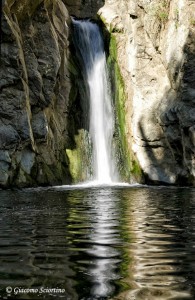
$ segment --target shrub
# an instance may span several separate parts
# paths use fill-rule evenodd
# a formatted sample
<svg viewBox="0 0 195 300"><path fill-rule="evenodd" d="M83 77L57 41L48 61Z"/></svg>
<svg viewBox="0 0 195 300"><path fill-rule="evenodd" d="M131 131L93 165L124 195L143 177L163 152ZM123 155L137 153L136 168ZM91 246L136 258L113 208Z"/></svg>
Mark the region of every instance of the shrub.
<svg viewBox="0 0 195 300"><path fill-rule="evenodd" d="M195 19L193 18L191 18L190 21L190 25L195 26Z"/></svg>
<svg viewBox="0 0 195 300"><path fill-rule="evenodd" d="M169 14L169 1L167 0L163 0L165 1L160 1L160 3L152 9L153 15L155 15L161 23L165 24L168 20Z"/></svg>

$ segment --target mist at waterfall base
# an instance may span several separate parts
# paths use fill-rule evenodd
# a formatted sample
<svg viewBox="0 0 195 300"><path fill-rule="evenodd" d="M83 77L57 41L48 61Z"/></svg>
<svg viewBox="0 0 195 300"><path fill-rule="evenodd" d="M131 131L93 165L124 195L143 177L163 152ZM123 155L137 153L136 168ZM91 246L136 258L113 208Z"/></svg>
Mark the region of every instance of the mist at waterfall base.
<svg viewBox="0 0 195 300"><path fill-rule="evenodd" d="M111 184L118 181L118 174L115 161L115 154L112 146L112 142L114 131L114 113L113 109L109 83L106 62L106 57L104 49L103 39L98 25L88 20L77 20L73 19L73 39L79 64L82 71L82 76L86 91L86 99L82 99L82 101L88 101L89 109L89 132L92 143L92 166L93 174L91 181L97 184Z"/></svg>

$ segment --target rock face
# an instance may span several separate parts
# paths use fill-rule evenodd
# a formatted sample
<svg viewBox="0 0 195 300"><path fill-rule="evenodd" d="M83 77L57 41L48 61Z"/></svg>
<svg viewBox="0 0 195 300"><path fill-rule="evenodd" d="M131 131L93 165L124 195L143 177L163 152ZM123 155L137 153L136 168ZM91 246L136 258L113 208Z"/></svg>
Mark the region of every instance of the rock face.
<svg viewBox="0 0 195 300"><path fill-rule="evenodd" d="M0 186L6 187L11 186L21 187L54 184L60 184L70 182L70 178L65 150L69 145L69 138L67 129L69 96L71 86L68 68L69 48L69 28L70 18L66 8L61 0L45 1L41 0L35 1L28 0L22 1L6 0L4 6L4 11L2 27L3 33L0 73Z"/></svg>
<svg viewBox="0 0 195 300"><path fill-rule="evenodd" d="M97 13L100 8L104 5L105 1L106 0L63 0L71 16L72 15L81 18L87 18L85 17L92 18L97 18Z"/></svg>
<svg viewBox="0 0 195 300"><path fill-rule="evenodd" d="M126 92L125 111L125 133L128 144L129 154L136 157L145 177L146 181L150 183L182 184L195 184L195 100L195 77L194 73L195 61L195 5L194 1L176 0L171 1L167 0L162 1L154 0L120 0L107 0L104 6L98 12L111 36L116 42L116 60L123 78Z"/></svg>
<svg viewBox="0 0 195 300"><path fill-rule="evenodd" d="M108 61L113 79L113 94L115 98L120 139L126 163L126 177L129 169L137 181L150 183L187 184L195 185L195 70L195 1L179 0L67 0L6 0L4 7L2 52L0 72L0 186L28 186L66 183L72 181L70 173L67 152L72 155L77 152L66 151L75 147L74 135L83 128L80 120L79 93L73 81L78 78L77 69L70 59L69 34L71 21L69 15L97 18L97 13L105 25L110 44Z"/></svg>

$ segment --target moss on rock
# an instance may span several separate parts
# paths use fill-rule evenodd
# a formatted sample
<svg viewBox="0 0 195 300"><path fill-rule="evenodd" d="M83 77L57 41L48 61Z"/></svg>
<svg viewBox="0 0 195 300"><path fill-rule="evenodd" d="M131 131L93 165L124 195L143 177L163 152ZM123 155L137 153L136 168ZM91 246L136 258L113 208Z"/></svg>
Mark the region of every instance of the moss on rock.
<svg viewBox="0 0 195 300"><path fill-rule="evenodd" d="M117 44L115 34L111 34L110 37L108 64L109 70L111 75L112 91L116 113L115 140L117 152L117 162L120 175L124 181L130 181L130 161L128 152L128 148L126 135L125 112L125 102L126 96L124 83L117 60Z"/></svg>
<svg viewBox="0 0 195 300"><path fill-rule="evenodd" d="M127 137L126 118L126 113L125 104L127 96L126 95L124 79L123 80L118 62L117 43L117 39L116 37L117 33L111 33L110 36L109 54L108 61L108 65L111 76L112 86L112 92L114 100L115 107L116 113L116 123L115 140L117 151L117 162L119 171L122 179L129 182L135 180L141 183L143 174L139 164L133 154L128 143Z"/></svg>
<svg viewBox="0 0 195 300"><path fill-rule="evenodd" d="M87 131L83 129L79 130L77 135L75 135L75 148L73 149L66 149L66 153L68 157L69 161L69 167L70 173L74 183L80 182L89 179L91 172L91 168L90 170L91 163L90 159L91 156L89 152L90 146L89 135ZM88 147L85 146L88 144Z"/></svg>

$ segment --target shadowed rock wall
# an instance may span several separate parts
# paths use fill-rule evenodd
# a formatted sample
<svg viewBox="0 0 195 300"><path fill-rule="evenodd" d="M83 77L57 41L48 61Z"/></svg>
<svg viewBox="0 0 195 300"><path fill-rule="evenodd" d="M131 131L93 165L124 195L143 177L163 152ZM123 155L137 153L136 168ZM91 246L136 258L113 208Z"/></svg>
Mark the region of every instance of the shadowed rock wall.
<svg viewBox="0 0 195 300"><path fill-rule="evenodd" d="M95 18L97 17L97 13L100 8L104 6L105 0L63 0L70 14L80 18L87 18L85 17L91 18Z"/></svg>
<svg viewBox="0 0 195 300"><path fill-rule="evenodd" d="M68 12L63 2L59 0L47 1L40 0L36 1L15 1L7 0L4 4L2 53L0 71L0 186L17 186L21 187L39 185L58 184L70 182L70 177L65 149L69 144L67 126L69 95L71 87L68 68L69 48L69 26L70 20Z"/></svg>
<svg viewBox="0 0 195 300"><path fill-rule="evenodd" d="M96 18L98 9L103 6L104 1L64 0L4 0L3 4L2 39L2 47L0 71L0 187L7 187L13 186L22 187L70 183L74 179L75 169L83 169L70 161L70 153L76 153L78 157L78 163L82 165L81 157L78 142L78 136L83 133L82 112L78 87L75 83L80 75L71 56L71 14L80 17L91 17ZM79 179L83 178L84 170Z"/></svg>

